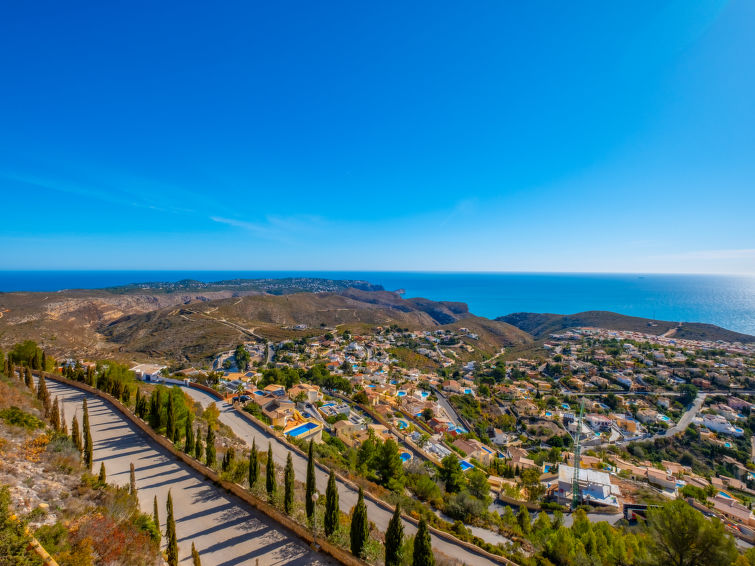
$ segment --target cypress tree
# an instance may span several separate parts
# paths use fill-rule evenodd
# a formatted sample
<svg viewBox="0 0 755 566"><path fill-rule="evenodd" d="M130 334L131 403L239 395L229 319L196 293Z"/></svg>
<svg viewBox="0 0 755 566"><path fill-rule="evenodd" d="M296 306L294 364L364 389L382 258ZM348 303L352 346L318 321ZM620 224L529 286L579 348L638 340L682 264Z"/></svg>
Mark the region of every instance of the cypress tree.
<svg viewBox="0 0 755 566"><path fill-rule="evenodd" d="M169 440L173 441L175 432L175 412L172 392L168 391L167 413L166 430L166 436Z"/></svg>
<svg viewBox="0 0 755 566"><path fill-rule="evenodd" d="M43 375L40 374L38 381L37 390L37 399L44 403L49 394L46 387L46 381Z"/></svg>
<svg viewBox="0 0 755 566"><path fill-rule="evenodd" d="M123 383L122 386L123 388L121 394L121 401L126 405L130 404L131 393L131 389L127 384Z"/></svg>
<svg viewBox="0 0 755 566"><path fill-rule="evenodd" d="M270 503L273 503L276 489L275 467L270 443L269 442L267 455L266 478L266 489Z"/></svg>
<svg viewBox="0 0 755 566"><path fill-rule="evenodd" d="M43 371L47 371L47 358L45 353L43 350L41 360L41 368Z"/></svg>
<svg viewBox="0 0 755 566"><path fill-rule="evenodd" d="M310 440L308 452L308 460L306 481L305 504L306 517L311 520L313 516L315 507L315 502L313 496L316 489L315 466L313 450L313 441Z"/></svg>
<svg viewBox="0 0 755 566"><path fill-rule="evenodd" d="M194 447L194 436L192 419L190 414L187 415L185 422L185 434L184 453L189 454L193 453Z"/></svg>
<svg viewBox="0 0 755 566"><path fill-rule="evenodd" d="M160 412L161 408L160 389L158 388L153 391L150 399L149 416L149 425L157 432L161 425L161 417Z"/></svg>
<svg viewBox="0 0 755 566"><path fill-rule="evenodd" d="M435 566L435 561L431 545L431 540L429 531L424 516L420 520L414 542L413 557L412 566Z"/></svg>
<svg viewBox="0 0 755 566"><path fill-rule="evenodd" d="M194 449L194 456L196 459L201 461L203 450L202 442L199 429L197 431Z"/></svg>
<svg viewBox="0 0 755 566"><path fill-rule="evenodd" d="M293 464L291 452L289 450L284 476L284 485L285 489L284 496L284 509L286 513L290 515L294 509L295 474Z"/></svg>
<svg viewBox="0 0 755 566"><path fill-rule="evenodd" d="M330 537L333 533L337 531L339 523L339 497L336 483L335 472L331 469L326 490L326 504L324 520L324 530L327 537Z"/></svg>
<svg viewBox="0 0 755 566"><path fill-rule="evenodd" d="M403 526L401 518L400 504L397 504L385 534L385 566L400 566L402 562L402 556L401 551L403 540Z"/></svg>
<svg viewBox="0 0 755 566"><path fill-rule="evenodd" d="M167 510L166 536L168 540L166 552L167 556L167 561L169 566L178 566L178 550L175 523L173 509L173 504L171 491L169 489L166 506Z"/></svg>
<svg viewBox="0 0 755 566"><path fill-rule="evenodd" d="M195 547L194 542L192 542L192 551L191 549L192 556L193 566L201 566L200 556L199 555Z"/></svg>
<svg viewBox="0 0 755 566"><path fill-rule="evenodd" d="M180 428L177 424L174 428L174 432L172 440L175 446L178 446L180 442L181 438L181 430Z"/></svg>
<svg viewBox="0 0 755 566"><path fill-rule="evenodd" d="M24 373L25 383L29 389L30 389L33 394L36 392L34 383L30 369L28 367L24 367L26 368L23 368Z"/></svg>
<svg viewBox="0 0 755 566"><path fill-rule="evenodd" d="M232 468L235 458L235 451L233 447L229 447L225 453L222 460L221 465L221 471L228 472Z"/></svg>
<svg viewBox="0 0 755 566"><path fill-rule="evenodd" d="M157 537L157 542L159 547L161 539L160 523L158 509L158 504L156 494L153 501L153 520L156 527Z"/></svg>
<svg viewBox="0 0 755 566"><path fill-rule="evenodd" d="M366 544L369 534L369 526L367 516L367 510L364 501L363 490L360 486L359 491L358 500L353 512L352 517L350 533L350 545L352 554L362 559Z"/></svg>
<svg viewBox="0 0 755 566"><path fill-rule="evenodd" d="M106 472L104 462L101 462L101 464L98 477L98 482L103 486L106 482Z"/></svg>
<svg viewBox="0 0 755 566"><path fill-rule="evenodd" d="M143 418L144 414L143 416L141 405L141 400L142 398L141 393L139 388L137 387L136 393L135 406L134 412L139 418Z"/></svg>
<svg viewBox="0 0 755 566"><path fill-rule="evenodd" d="M91 471L93 463L93 443L90 428L88 410L85 398L84 403L84 429L83 433L84 439L84 462L88 470Z"/></svg>
<svg viewBox="0 0 755 566"><path fill-rule="evenodd" d="M259 478L259 456L256 445L256 439L253 439L253 445L250 453L249 460L249 483L250 489L255 486Z"/></svg>
<svg viewBox="0 0 755 566"><path fill-rule="evenodd" d="M68 436L68 432L67 421L65 413L65 406L61 401L60 408L60 431L63 435Z"/></svg>
<svg viewBox="0 0 755 566"><path fill-rule="evenodd" d="M135 467L132 461L130 464L130 487L129 492L132 497L136 499L137 494L137 490L135 474Z"/></svg>
<svg viewBox="0 0 755 566"><path fill-rule="evenodd" d="M78 419L76 415L74 415L72 421L71 434L71 438L73 443L81 454L83 447L79 426Z"/></svg>
<svg viewBox="0 0 755 566"><path fill-rule="evenodd" d="M206 465L212 467L215 465L216 461L215 436L211 426L208 426L208 429L206 439L206 449L205 447Z"/></svg>
<svg viewBox="0 0 755 566"><path fill-rule="evenodd" d="M55 432L60 431L60 411L59 407L58 398L56 397L50 411L49 419L52 427Z"/></svg>

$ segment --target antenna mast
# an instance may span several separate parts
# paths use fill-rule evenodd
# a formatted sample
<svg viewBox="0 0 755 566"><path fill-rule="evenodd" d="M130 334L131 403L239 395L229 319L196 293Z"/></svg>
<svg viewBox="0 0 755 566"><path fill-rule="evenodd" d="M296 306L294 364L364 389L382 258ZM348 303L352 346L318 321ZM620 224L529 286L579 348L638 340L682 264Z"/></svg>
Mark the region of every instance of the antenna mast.
<svg viewBox="0 0 755 566"><path fill-rule="evenodd" d="M584 403L584 399L580 399L580 407L577 422L577 428L575 437L574 460L574 469L572 483L572 500L571 505L573 511L579 505L579 480L581 451L581 432L583 424Z"/></svg>

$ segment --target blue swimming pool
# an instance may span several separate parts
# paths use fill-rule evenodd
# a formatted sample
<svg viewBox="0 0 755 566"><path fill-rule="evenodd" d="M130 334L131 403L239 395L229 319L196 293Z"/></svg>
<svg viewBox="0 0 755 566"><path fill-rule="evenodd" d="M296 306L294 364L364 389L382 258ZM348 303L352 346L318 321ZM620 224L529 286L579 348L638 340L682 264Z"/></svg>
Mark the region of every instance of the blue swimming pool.
<svg viewBox="0 0 755 566"><path fill-rule="evenodd" d="M402 397L407 395L406 391L398 391L397 394L398 397Z"/></svg>
<svg viewBox="0 0 755 566"><path fill-rule="evenodd" d="M474 467L474 466L465 460L461 460L460 462L460 466L462 471L466 471Z"/></svg>
<svg viewBox="0 0 755 566"><path fill-rule="evenodd" d="M402 452L400 455L401 460L405 463L411 459L412 457L410 453L406 452Z"/></svg>
<svg viewBox="0 0 755 566"><path fill-rule="evenodd" d="M311 422L307 422L295 428L290 430L285 433L288 436L292 437L296 437L313 429L318 427L319 425Z"/></svg>
<svg viewBox="0 0 755 566"><path fill-rule="evenodd" d="M408 427L408 423L404 420L398 419L400 420L396 420L398 429L402 430Z"/></svg>
<svg viewBox="0 0 755 566"><path fill-rule="evenodd" d="M728 499L732 499L732 498L728 493L721 491L719 491L718 494L723 497Z"/></svg>
<svg viewBox="0 0 755 566"><path fill-rule="evenodd" d="M465 388L464 391L464 393L468 395L471 394L472 394L472 390L469 388Z"/></svg>

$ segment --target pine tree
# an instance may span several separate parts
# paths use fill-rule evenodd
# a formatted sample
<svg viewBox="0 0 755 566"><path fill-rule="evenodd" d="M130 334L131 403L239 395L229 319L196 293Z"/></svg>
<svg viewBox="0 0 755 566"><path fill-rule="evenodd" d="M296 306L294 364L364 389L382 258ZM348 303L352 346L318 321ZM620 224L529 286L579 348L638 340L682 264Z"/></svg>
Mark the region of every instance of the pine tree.
<svg viewBox="0 0 755 566"><path fill-rule="evenodd" d="M168 539L166 552L167 556L167 561L169 566L178 566L178 551L175 522L174 517L172 495L169 489L166 506L167 511L166 534L166 538Z"/></svg>
<svg viewBox="0 0 755 566"><path fill-rule="evenodd" d="M401 552L403 540L403 526L401 518L400 504L397 504L393 515L388 525L385 536L385 566L400 566L402 562L402 556Z"/></svg>
<svg viewBox="0 0 755 566"><path fill-rule="evenodd" d="M185 422L185 434L184 453L189 454L193 453L194 447L194 436L192 419L188 413Z"/></svg>
<svg viewBox="0 0 755 566"><path fill-rule="evenodd" d="M336 484L335 472L331 469L326 490L326 503L324 521L324 530L327 538L337 531L339 523L339 496Z"/></svg>
<svg viewBox="0 0 755 566"><path fill-rule="evenodd" d="M106 471L105 467L104 462L101 462L101 464L98 476L98 482L102 485L106 484Z"/></svg>
<svg viewBox="0 0 755 566"><path fill-rule="evenodd" d="M259 478L259 456L256 445L256 441L257 440L253 439L253 445L250 453L249 460L249 481L250 489L254 488Z"/></svg>
<svg viewBox="0 0 755 566"><path fill-rule="evenodd" d="M153 520L156 527L157 537L157 543L159 547L161 539L160 523L158 509L158 504L156 494L153 501Z"/></svg>
<svg viewBox="0 0 755 566"><path fill-rule="evenodd" d="M200 556L195 547L194 542L192 542L192 551L191 549L192 556L193 566L201 566Z"/></svg>
<svg viewBox="0 0 755 566"><path fill-rule="evenodd" d="M270 503L273 503L276 489L275 467L270 442L268 446L266 473L266 489Z"/></svg>
<svg viewBox="0 0 755 566"><path fill-rule="evenodd" d="M71 438L73 443L76 447L80 454L83 450L83 446L80 432L79 427L78 419L76 415L74 415L72 420L71 433Z"/></svg>
<svg viewBox="0 0 755 566"><path fill-rule="evenodd" d="M88 410L85 398L84 403L84 415L83 419L84 423L84 429L83 433L84 437L84 462L88 470L91 471L93 463L93 442L90 429Z"/></svg>
<svg viewBox="0 0 755 566"><path fill-rule="evenodd" d="M412 566L435 566L435 561L431 545L431 540L429 531L424 517L422 517L419 523L417 532L415 536L414 543Z"/></svg>
<svg viewBox="0 0 755 566"><path fill-rule="evenodd" d="M316 487L315 466L313 450L313 441L310 440L308 452L308 460L306 481L305 502L305 509L308 520L311 520L313 516L315 507L314 494Z"/></svg>
<svg viewBox="0 0 755 566"><path fill-rule="evenodd" d="M175 430L175 412L172 392L169 390L168 395L167 411L166 430L166 436L171 442L174 438Z"/></svg>
<svg viewBox="0 0 755 566"><path fill-rule="evenodd" d="M215 436L211 426L208 426L207 434L206 439L206 454L205 452L206 460L206 464L208 467L212 467L215 465L216 461Z"/></svg>
<svg viewBox="0 0 755 566"><path fill-rule="evenodd" d="M129 493L135 500L137 496L137 490L135 474L135 467L132 461L130 464L130 480Z"/></svg>
<svg viewBox="0 0 755 566"><path fill-rule="evenodd" d="M366 544L369 534L369 526L367 516L367 510L364 501L363 490L360 486L359 491L358 500L353 512L352 517L350 533L350 547L353 555L362 558L363 556Z"/></svg>
<svg viewBox="0 0 755 566"><path fill-rule="evenodd" d="M292 514L294 507L295 474L293 464L291 452L289 450L284 475L284 509L287 514Z"/></svg>
<svg viewBox="0 0 755 566"><path fill-rule="evenodd" d="M53 403L51 408L49 417L50 423L54 431L60 431L60 411L59 407L58 398L56 397Z"/></svg>

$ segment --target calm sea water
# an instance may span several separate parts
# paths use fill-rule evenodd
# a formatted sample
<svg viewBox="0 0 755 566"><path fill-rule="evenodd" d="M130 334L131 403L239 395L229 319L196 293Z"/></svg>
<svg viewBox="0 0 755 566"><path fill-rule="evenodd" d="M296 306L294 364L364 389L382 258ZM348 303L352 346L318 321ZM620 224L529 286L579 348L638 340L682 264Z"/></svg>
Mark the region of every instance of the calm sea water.
<svg viewBox="0 0 755 566"><path fill-rule="evenodd" d="M362 272L204 271L0 271L0 291L51 291L74 288L99 288L136 282L173 281L189 278L207 282L235 278L307 276L337 279L363 279L382 286L389 290L405 289L405 296L465 302L473 313L490 318L521 311L569 314L587 310L608 310L624 314L675 321L712 323L733 330L755 335L755 277L670 275L488 273Z"/></svg>

